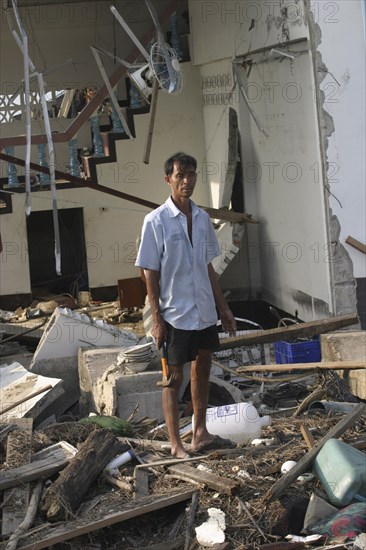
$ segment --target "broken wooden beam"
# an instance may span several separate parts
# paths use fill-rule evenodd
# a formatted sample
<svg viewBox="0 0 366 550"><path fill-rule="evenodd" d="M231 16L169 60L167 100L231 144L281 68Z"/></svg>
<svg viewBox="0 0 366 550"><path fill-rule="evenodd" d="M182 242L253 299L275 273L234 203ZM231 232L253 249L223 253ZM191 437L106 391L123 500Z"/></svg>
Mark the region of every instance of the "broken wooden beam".
<svg viewBox="0 0 366 550"><path fill-rule="evenodd" d="M45 479L59 472L67 466L69 459L65 458L56 460L52 457L51 457L19 467L0 471L0 491L39 479Z"/></svg>
<svg viewBox="0 0 366 550"><path fill-rule="evenodd" d="M345 241L348 244L360 252L364 254L366 254L366 245L351 236L348 236Z"/></svg>
<svg viewBox="0 0 366 550"><path fill-rule="evenodd" d="M86 493L95 479L105 467L119 452L123 452L129 448L127 445L123 445L110 430L99 429L91 433L82 445L77 453L57 479L47 490L43 499L41 508L47 515L47 519L52 522L70 519L83 499Z"/></svg>
<svg viewBox="0 0 366 550"><path fill-rule="evenodd" d="M206 211L211 218L218 219L232 223L236 222L243 223L258 224L259 222L253 219L251 214L245 213L241 213L226 209L227 208L221 208L217 209L205 206L200 205L200 208Z"/></svg>
<svg viewBox="0 0 366 550"><path fill-rule="evenodd" d="M265 330L252 331L245 335L220 339L220 344L218 350L222 350L231 349L237 347L266 343L270 343L282 340L290 340L298 338L309 338L327 332L333 331L343 327L353 325L359 322L357 314L347 315L334 317L313 321L295 324L285 327L281 327Z"/></svg>
<svg viewBox="0 0 366 550"><path fill-rule="evenodd" d="M193 494L190 508L188 520L186 528L186 534L184 546L184 550L190 550L191 544L193 537L194 529L193 531L195 516L198 508L199 500L199 493L198 491Z"/></svg>
<svg viewBox="0 0 366 550"><path fill-rule="evenodd" d="M350 361L335 361L300 363L274 364L260 365L253 365L240 367L230 370L237 373L256 372L286 372L293 371L316 370L318 369L323 370L351 370L366 369L366 360L354 360Z"/></svg>
<svg viewBox="0 0 366 550"><path fill-rule="evenodd" d="M290 486L292 482L296 480L299 475L306 471L322 448L326 442L330 439L339 437L359 419L366 411L366 404L361 403L354 408L354 410L344 417L318 442L315 445L307 454L303 456L297 464L288 472L284 476L277 480L265 496L265 500L268 502L272 501L277 498Z"/></svg>
<svg viewBox="0 0 366 550"><path fill-rule="evenodd" d="M240 485L240 481L229 479L203 470L199 470L185 464L175 464L177 465L170 466L168 470L173 474L178 474L181 479L185 479L188 481L193 481L207 486L221 493L231 495L235 489L237 489Z"/></svg>
<svg viewBox="0 0 366 550"><path fill-rule="evenodd" d="M151 209L154 209L160 206L159 204L124 192L98 183L90 179L85 179L59 170L55 170L55 177L75 185L88 188L114 196ZM250 214L231 211L224 209L216 209L200 205L200 208L206 211L211 218L232 222L253 223L257 223ZM0 152L0 160L19 165L25 167L25 161L19 158ZM36 163L30 162L30 168L35 171L49 174L49 168L44 167Z"/></svg>
<svg viewBox="0 0 366 550"><path fill-rule="evenodd" d="M23 540L23 544L19 548L22 550L40 550L49 548L54 545L109 526L167 507L172 506L176 504L190 499L195 491L194 489L182 492L176 493L169 495L158 495L147 497L138 501L129 502L124 503L120 506L120 510L115 513L108 514L101 518L80 526L75 521L71 521L59 527L53 527L51 535L39 541L32 541L30 536L29 541Z"/></svg>
<svg viewBox="0 0 366 550"><path fill-rule="evenodd" d="M152 93L150 108L150 115L148 132L146 140L145 147L143 155L143 162L149 165L152 142L153 133L154 129L156 113L158 96L159 88L159 83L157 79L154 79Z"/></svg>
<svg viewBox="0 0 366 550"><path fill-rule="evenodd" d="M310 450L314 447L315 443L315 441L309 429L306 425L301 425L300 428L300 430L308 448Z"/></svg>

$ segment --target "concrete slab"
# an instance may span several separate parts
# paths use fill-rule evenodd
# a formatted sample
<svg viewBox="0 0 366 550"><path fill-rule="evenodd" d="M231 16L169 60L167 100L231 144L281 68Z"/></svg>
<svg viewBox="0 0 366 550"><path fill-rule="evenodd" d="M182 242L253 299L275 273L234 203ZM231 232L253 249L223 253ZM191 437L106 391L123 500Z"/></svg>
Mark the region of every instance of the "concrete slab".
<svg viewBox="0 0 366 550"><path fill-rule="evenodd" d="M43 411L49 408L58 397L64 393L61 379L42 376L28 372L21 364L15 362L9 365L0 365L0 420L5 423L10 417L21 418L29 418L38 419ZM29 396L51 385L51 389L48 389L29 399ZM6 409L12 405L15 405L21 401L24 401L17 406L13 406L7 413ZM3 409L6 412L2 413Z"/></svg>
<svg viewBox="0 0 366 550"><path fill-rule="evenodd" d="M122 347L136 345L139 339L133 332L125 331L119 329L100 320L95 321L84 313L78 313L66 308L57 308L52 315L45 329L41 339L34 354L34 358L32 364L40 360L46 359L72 356L77 357L79 347L87 345L91 347L105 347L109 346Z"/></svg>
<svg viewBox="0 0 366 550"><path fill-rule="evenodd" d="M365 370L342 371L343 378L347 378L350 388L354 395L362 399L366 399L366 331L362 330L357 330L353 331L338 331L322 334L320 338L321 345L322 361L329 361L365 360Z"/></svg>
<svg viewBox="0 0 366 550"><path fill-rule="evenodd" d="M46 325L44 323L45 318L39 318L37 319L29 320L21 322L0 322L0 333L17 338L25 337L30 340L38 341L42 336Z"/></svg>

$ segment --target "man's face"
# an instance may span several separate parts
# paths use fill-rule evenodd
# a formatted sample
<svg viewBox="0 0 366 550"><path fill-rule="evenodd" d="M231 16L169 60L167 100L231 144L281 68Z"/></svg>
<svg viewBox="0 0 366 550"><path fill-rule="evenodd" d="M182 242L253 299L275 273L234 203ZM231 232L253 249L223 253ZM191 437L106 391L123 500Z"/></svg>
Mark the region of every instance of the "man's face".
<svg viewBox="0 0 366 550"><path fill-rule="evenodd" d="M195 168L192 166L181 167L176 161L174 164L174 170L170 176L165 176L165 181L170 185L173 199L180 200L190 198L193 193L196 184L197 174Z"/></svg>

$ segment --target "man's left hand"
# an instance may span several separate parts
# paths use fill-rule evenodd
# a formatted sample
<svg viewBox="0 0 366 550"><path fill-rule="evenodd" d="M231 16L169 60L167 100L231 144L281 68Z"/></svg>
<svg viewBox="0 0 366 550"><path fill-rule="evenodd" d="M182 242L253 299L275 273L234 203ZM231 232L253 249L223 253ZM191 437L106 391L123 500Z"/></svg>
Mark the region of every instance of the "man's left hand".
<svg viewBox="0 0 366 550"><path fill-rule="evenodd" d="M235 336L236 332L236 321L234 316L231 310L228 307L224 309L226 310L220 311L220 317L223 331L229 333L229 336Z"/></svg>

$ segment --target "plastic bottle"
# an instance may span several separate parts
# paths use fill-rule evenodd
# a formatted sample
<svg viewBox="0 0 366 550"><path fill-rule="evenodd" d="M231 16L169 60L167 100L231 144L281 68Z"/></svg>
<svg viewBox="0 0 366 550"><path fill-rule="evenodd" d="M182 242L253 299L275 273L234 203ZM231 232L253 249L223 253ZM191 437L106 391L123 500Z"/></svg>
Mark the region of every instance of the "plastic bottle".
<svg viewBox="0 0 366 550"><path fill-rule="evenodd" d="M270 417L266 416L260 417L257 410L252 403L242 402L207 409L206 417L207 429L212 434L227 438L239 444L248 444L253 440L261 437L262 428L270 424ZM191 421L194 422L194 417Z"/></svg>

